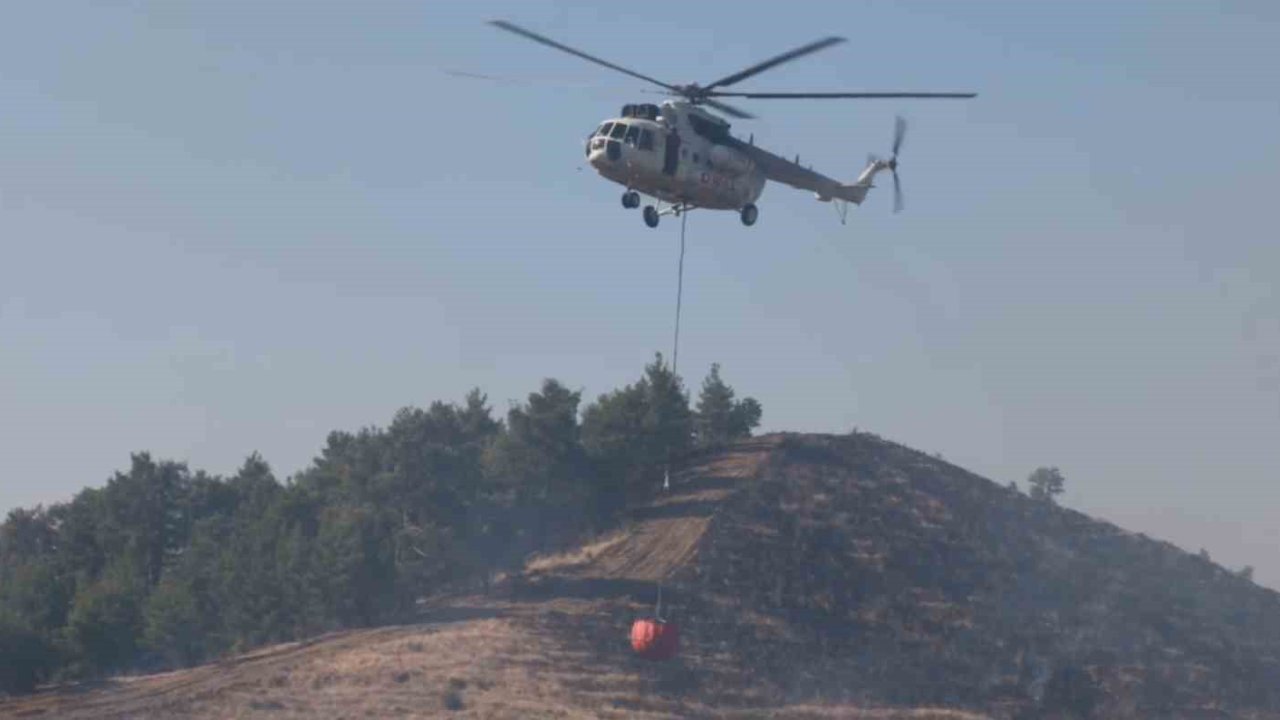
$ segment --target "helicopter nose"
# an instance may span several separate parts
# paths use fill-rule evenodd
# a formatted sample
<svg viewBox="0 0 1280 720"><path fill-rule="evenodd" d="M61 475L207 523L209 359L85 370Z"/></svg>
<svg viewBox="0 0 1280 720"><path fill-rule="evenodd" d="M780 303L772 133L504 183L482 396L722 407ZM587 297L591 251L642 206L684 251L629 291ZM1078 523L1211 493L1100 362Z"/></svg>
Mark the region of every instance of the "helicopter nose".
<svg viewBox="0 0 1280 720"><path fill-rule="evenodd" d="M598 169L602 167L606 164L605 153L603 148L593 148L589 150L588 157L588 163L594 168Z"/></svg>
<svg viewBox="0 0 1280 720"><path fill-rule="evenodd" d="M603 155L604 151L605 138L593 137L588 140L586 147L586 153L589 163L594 166L598 166L599 161Z"/></svg>
<svg viewBox="0 0 1280 720"><path fill-rule="evenodd" d="M601 168L620 160L622 153L621 144L616 140L601 138L596 138L588 145L588 163L594 167Z"/></svg>

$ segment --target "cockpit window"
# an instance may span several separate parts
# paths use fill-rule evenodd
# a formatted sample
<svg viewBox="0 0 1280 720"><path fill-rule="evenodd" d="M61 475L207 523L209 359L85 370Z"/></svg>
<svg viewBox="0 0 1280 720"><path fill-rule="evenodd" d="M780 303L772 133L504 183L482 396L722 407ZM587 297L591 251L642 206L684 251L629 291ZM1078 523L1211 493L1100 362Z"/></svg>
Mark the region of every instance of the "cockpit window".
<svg viewBox="0 0 1280 720"><path fill-rule="evenodd" d="M614 124L611 122L606 122L600 126L595 135L603 136L607 135Z"/></svg>
<svg viewBox="0 0 1280 720"><path fill-rule="evenodd" d="M627 125L623 123L615 123L610 133L610 137L614 139L621 139L627 131Z"/></svg>
<svg viewBox="0 0 1280 720"><path fill-rule="evenodd" d="M625 136L624 143L630 145L634 146L637 144L640 134L640 127L632 125L627 129Z"/></svg>
<svg viewBox="0 0 1280 720"><path fill-rule="evenodd" d="M654 137L652 131L648 129L642 129L640 134L638 147L642 150L654 150Z"/></svg>

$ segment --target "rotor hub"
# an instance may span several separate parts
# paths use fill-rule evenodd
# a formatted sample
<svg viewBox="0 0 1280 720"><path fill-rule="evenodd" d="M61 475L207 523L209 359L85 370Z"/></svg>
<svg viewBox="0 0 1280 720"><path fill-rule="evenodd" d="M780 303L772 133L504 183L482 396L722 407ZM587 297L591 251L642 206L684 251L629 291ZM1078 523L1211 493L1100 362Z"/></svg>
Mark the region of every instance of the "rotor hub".
<svg viewBox="0 0 1280 720"><path fill-rule="evenodd" d="M690 102L697 103L707 98L708 91L695 82L681 85L675 85L672 91L672 94L681 96Z"/></svg>

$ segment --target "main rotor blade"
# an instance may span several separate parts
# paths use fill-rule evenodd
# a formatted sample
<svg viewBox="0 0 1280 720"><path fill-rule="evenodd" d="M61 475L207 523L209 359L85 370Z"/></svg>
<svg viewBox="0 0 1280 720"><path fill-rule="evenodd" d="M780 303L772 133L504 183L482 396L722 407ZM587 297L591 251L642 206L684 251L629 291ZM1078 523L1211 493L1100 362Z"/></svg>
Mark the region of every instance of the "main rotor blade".
<svg viewBox="0 0 1280 720"><path fill-rule="evenodd" d="M739 119L754 119L755 116L727 104L712 100L702 100L701 102L724 113Z"/></svg>
<svg viewBox="0 0 1280 720"><path fill-rule="evenodd" d="M597 64L657 85L672 91L679 90L674 86L587 54L525 29L508 22L500 20L492 20L489 24L540 43L560 50Z"/></svg>
<svg viewBox="0 0 1280 720"><path fill-rule="evenodd" d="M777 56L707 85L705 89L731 85L778 65L839 43L846 42L845 38L832 36L808 44Z"/></svg>
<svg viewBox="0 0 1280 720"><path fill-rule="evenodd" d="M606 86L600 83L567 80L562 78L546 77L528 77L500 76L462 70L442 69L443 73L450 76L470 80L487 81L502 85L514 86L518 85L563 88L576 88L588 90L608 90L616 95L617 86ZM640 93L668 95L665 91L655 89L643 88L636 91Z"/></svg>
<svg viewBox="0 0 1280 720"><path fill-rule="evenodd" d="M871 99L904 98L971 98L976 97L977 93L928 93L906 92L854 92L850 93L836 92L801 93L781 92L749 93L712 91L706 94L715 97L736 97L752 99L837 99L848 98Z"/></svg>

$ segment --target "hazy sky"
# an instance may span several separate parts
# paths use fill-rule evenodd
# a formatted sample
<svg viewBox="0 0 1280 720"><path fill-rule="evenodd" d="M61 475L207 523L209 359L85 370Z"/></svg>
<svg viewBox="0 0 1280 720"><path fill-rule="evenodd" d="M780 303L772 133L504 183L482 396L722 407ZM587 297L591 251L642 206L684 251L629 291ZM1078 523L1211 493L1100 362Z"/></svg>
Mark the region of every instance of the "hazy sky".
<svg viewBox="0 0 1280 720"><path fill-rule="evenodd" d="M386 424L397 408L485 389L499 414L552 375L594 396L635 379L655 351L670 352L678 223L651 230L617 202L621 191L583 166L583 137L626 102L657 101L640 82L491 28L484 21L503 17L665 81L704 83L828 33L851 41L742 83L740 90L976 90L974 101L743 101L761 120L735 122L733 132L851 180L870 152L888 152L894 113L913 122L901 158L907 210L896 217L882 187L841 226L830 207L784 185L766 187L758 225L746 229L731 212L690 215L680 370L694 387L717 360L731 385L763 402L765 430L844 432L856 426L945 458L1000 482L1021 481L1038 465L1058 465L1069 480L1063 503L1195 551L1203 547L1227 567L1256 566L1258 581L1280 588L1280 259L1274 198L1280 186L1280 4L1148 2L688 3L164 2L49 2L0 4L0 509L68 499L80 487L100 484L140 449L225 474L258 449L283 477L306 466L331 430ZM507 76L507 83L457 78L446 70Z"/></svg>

